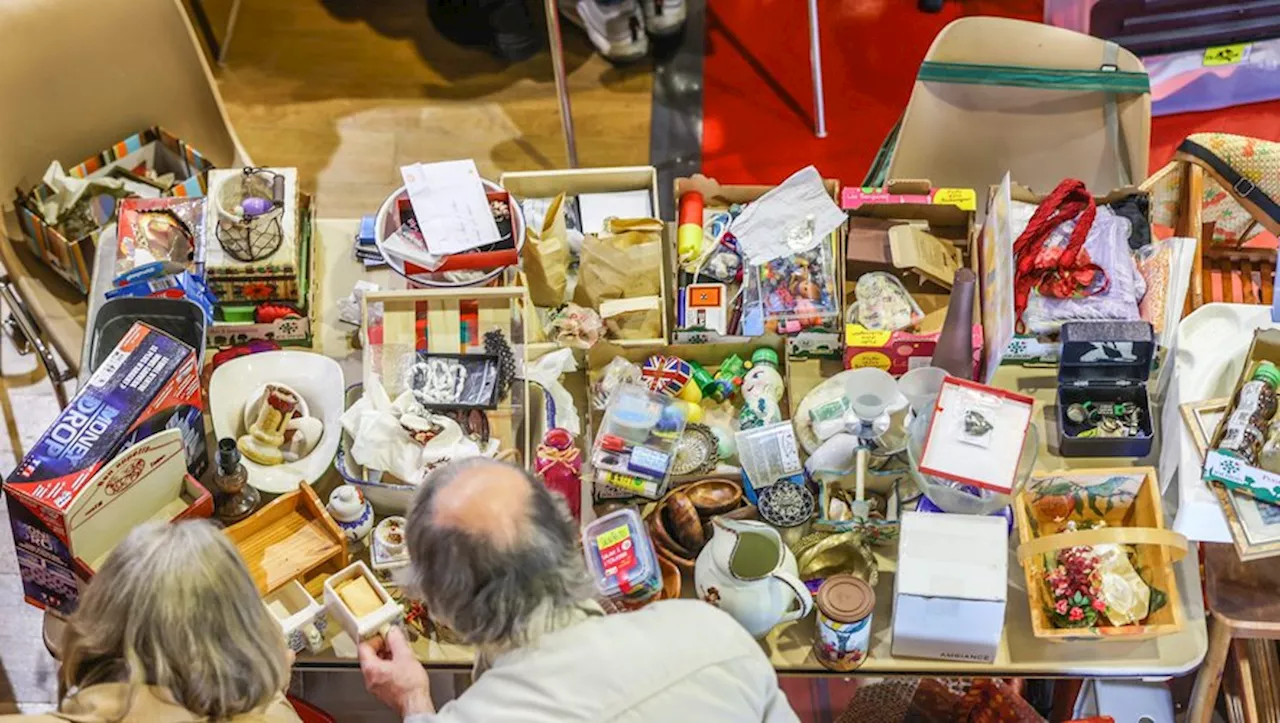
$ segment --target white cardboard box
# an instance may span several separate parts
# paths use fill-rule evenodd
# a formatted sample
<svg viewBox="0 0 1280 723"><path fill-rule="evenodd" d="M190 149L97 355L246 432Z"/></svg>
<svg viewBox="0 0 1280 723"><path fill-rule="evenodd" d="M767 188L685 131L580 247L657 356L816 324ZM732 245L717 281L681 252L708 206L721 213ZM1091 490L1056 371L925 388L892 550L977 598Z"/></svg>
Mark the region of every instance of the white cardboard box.
<svg viewBox="0 0 1280 723"><path fill-rule="evenodd" d="M892 651L894 656L982 662L993 662L1003 633L1008 577L1008 523L1004 517L912 512L906 512L901 521L898 570L895 576Z"/></svg>

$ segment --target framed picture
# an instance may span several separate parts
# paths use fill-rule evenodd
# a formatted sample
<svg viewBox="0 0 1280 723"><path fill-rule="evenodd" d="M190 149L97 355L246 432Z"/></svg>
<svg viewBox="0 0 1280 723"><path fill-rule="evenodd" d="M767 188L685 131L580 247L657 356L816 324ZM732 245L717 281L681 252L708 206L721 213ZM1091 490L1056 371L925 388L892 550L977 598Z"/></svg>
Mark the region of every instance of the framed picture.
<svg viewBox="0 0 1280 723"><path fill-rule="evenodd" d="M1241 560L1247 561L1280 555L1280 505L1270 504L1245 495L1231 492L1218 482L1207 482L1218 499L1226 517L1234 545ZM1230 405L1229 397L1181 404L1180 411L1202 459L1208 451L1208 442Z"/></svg>

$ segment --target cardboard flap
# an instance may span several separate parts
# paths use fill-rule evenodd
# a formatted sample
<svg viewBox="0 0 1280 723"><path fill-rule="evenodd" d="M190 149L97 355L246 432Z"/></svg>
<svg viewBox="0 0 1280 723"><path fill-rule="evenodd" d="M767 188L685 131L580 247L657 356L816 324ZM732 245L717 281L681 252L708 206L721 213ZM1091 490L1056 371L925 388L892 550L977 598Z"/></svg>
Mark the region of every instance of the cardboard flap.
<svg viewBox="0 0 1280 723"><path fill-rule="evenodd" d="M1008 541L1007 520L1001 516L984 516L907 512L902 517L896 589L898 594L933 598L941 597L965 600L1005 601L1007 587Z"/></svg>
<svg viewBox="0 0 1280 723"><path fill-rule="evenodd" d="M888 232L893 262L896 267L913 269L926 278L942 286L949 287L953 284L955 273L963 265L960 249L953 244L941 239L922 228L912 225L904 224L891 227Z"/></svg>

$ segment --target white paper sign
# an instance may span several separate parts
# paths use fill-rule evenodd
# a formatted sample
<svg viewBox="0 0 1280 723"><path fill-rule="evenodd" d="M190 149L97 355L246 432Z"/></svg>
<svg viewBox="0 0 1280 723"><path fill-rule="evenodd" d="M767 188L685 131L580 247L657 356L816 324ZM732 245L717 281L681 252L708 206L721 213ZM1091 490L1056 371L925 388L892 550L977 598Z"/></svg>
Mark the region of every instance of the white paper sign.
<svg viewBox="0 0 1280 723"><path fill-rule="evenodd" d="M447 256L497 242L501 237L490 210L483 182L472 159L425 164L419 163L402 167L401 172L419 228L431 254L438 256Z"/></svg>
<svg viewBox="0 0 1280 723"><path fill-rule="evenodd" d="M828 193L816 168L811 165L797 172L747 206L732 223L730 229L748 263L758 266L780 257L793 255L806 250L823 240L847 220L846 214L835 203ZM809 217L813 217L813 231L810 239L797 249L789 241L807 222Z"/></svg>

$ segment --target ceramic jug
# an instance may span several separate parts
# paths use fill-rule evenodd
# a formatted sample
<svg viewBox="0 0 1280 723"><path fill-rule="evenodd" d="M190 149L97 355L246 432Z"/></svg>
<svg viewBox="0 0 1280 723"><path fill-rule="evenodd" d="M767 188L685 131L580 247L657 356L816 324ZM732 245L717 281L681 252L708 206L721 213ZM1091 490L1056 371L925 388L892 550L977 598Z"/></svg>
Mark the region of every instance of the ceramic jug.
<svg viewBox="0 0 1280 723"><path fill-rule="evenodd" d="M811 611L813 603L811 595L799 578L796 560L775 529L762 522L717 517L712 519L713 535L697 558L694 573L695 588L699 597L719 607L743 625L753 637L762 638L777 624L802 618Z"/></svg>

